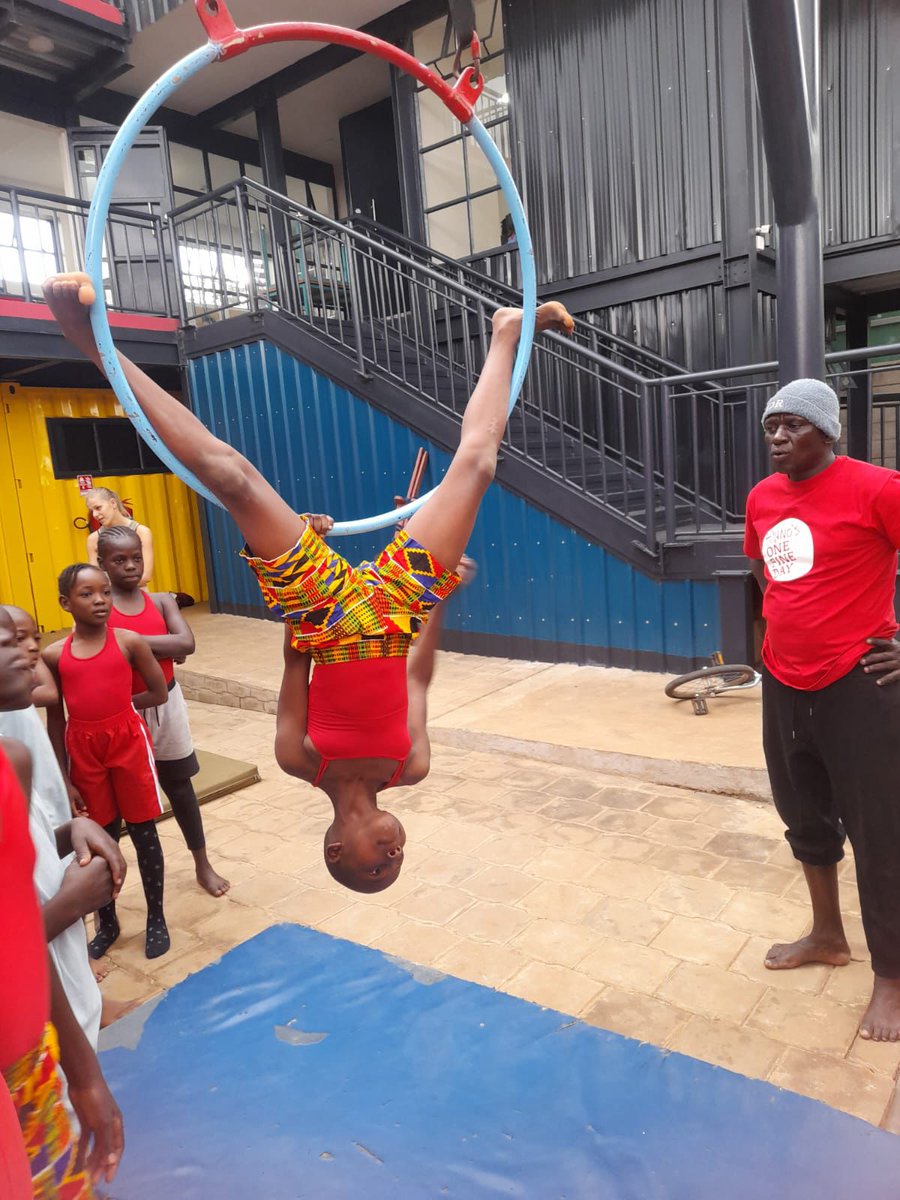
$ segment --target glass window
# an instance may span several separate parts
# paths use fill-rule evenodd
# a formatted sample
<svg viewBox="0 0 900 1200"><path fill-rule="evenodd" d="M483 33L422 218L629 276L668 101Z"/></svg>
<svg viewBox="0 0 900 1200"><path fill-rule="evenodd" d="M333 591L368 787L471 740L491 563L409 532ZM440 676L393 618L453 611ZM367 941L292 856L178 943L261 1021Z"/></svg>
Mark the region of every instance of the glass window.
<svg viewBox="0 0 900 1200"><path fill-rule="evenodd" d="M207 183L203 152L192 147L170 142L169 150L173 187L178 190L186 190L191 193L204 193L209 190Z"/></svg>
<svg viewBox="0 0 900 1200"><path fill-rule="evenodd" d="M438 251L459 258L500 246L505 240L500 228L508 211L493 170L482 151L434 94L421 87L417 91L418 136L425 212L430 243ZM476 107L477 114L490 131L506 162L510 163L509 113L510 103L506 74L500 0L476 0L476 21L482 48L482 71L486 84ZM450 75L456 48L451 30L448 40L446 18L440 18L416 31L412 37L415 54L445 77Z"/></svg>
<svg viewBox="0 0 900 1200"><path fill-rule="evenodd" d="M424 190L426 207L430 209L438 205L465 196L467 193L462 138L422 154L422 166Z"/></svg>
<svg viewBox="0 0 900 1200"><path fill-rule="evenodd" d="M247 163L243 163L243 175L250 179L262 184L264 183L264 178L262 168L253 164Z"/></svg>
<svg viewBox="0 0 900 1200"><path fill-rule="evenodd" d="M438 252L453 258L461 258L471 253L468 223L468 203L464 201L459 204L437 210L428 214L428 235L429 245Z"/></svg>
<svg viewBox="0 0 900 1200"><path fill-rule="evenodd" d="M55 479L73 478L80 474L111 475L125 475L169 473L168 469L139 437L128 418L47 418L46 424Z"/></svg>
<svg viewBox="0 0 900 1200"><path fill-rule="evenodd" d="M240 177L240 167L238 161L212 154L208 154L209 171L211 180L211 187L214 189L234 181Z"/></svg>
<svg viewBox="0 0 900 1200"><path fill-rule="evenodd" d="M320 213L329 217L334 218L335 214L334 209L334 194L332 189L323 185L313 183L310 186L314 203L315 210Z"/></svg>

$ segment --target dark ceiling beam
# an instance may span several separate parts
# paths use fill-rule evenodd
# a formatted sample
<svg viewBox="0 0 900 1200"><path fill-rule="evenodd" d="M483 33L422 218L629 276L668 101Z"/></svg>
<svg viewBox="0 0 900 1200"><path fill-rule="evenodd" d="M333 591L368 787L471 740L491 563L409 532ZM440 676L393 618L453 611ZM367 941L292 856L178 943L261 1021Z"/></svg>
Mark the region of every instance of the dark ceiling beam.
<svg viewBox="0 0 900 1200"><path fill-rule="evenodd" d="M347 47L332 45L305 57L198 114L206 123L216 126L235 121L249 114L266 101L279 98L303 87L359 57L363 53ZM447 14L447 0L409 0L407 2L364 25L359 32L396 44L406 37L411 29Z"/></svg>
<svg viewBox="0 0 900 1200"><path fill-rule="evenodd" d="M130 69L126 51L119 49L102 51L82 70L84 82L72 95L76 104L80 104L89 96Z"/></svg>
<svg viewBox="0 0 900 1200"><path fill-rule="evenodd" d="M197 116L192 116L164 106L158 109L150 121L162 126L170 140L198 149L261 167L260 149L256 140L242 135L214 128ZM82 114L111 125L120 125L134 104L134 98L103 88L83 101L78 107ZM334 170L331 164L296 152L284 150L285 171L291 176L328 187L334 187Z"/></svg>

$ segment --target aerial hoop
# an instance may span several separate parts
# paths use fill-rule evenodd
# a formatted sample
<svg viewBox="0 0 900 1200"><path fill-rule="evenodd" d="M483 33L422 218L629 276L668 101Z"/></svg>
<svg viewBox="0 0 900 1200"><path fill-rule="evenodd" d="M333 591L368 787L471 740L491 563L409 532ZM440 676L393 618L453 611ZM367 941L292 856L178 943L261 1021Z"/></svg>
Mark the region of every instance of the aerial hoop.
<svg viewBox="0 0 900 1200"><path fill-rule="evenodd" d="M106 156L96 184L87 224L85 250L85 267L94 287L96 299L90 310L91 323L105 373L121 405L146 443L173 472L207 501L223 507L207 488L169 451L146 418L120 366L110 330L102 277L103 241L113 188L126 154L151 116L179 87L212 62L230 59L256 46L282 41L312 41L339 44L379 57L410 74L435 94L468 130L489 161L509 207L521 261L524 319L512 377L508 412L512 412L524 381L534 336L537 295L533 247L521 199L505 161L473 109L483 87L484 79L469 66L453 85L397 46L355 30L318 23L288 22L238 29L223 0L195 0L195 7L210 41L183 58L150 86L125 119ZM411 503L368 518L336 522L331 534L345 535L382 529L410 516L433 494L434 489Z"/></svg>

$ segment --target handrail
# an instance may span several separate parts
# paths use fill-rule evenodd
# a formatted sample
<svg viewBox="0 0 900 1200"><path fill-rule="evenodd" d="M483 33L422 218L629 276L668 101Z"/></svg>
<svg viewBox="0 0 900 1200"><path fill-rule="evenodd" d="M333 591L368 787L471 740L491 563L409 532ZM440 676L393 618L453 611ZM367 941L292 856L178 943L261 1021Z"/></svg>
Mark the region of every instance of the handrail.
<svg viewBox="0 0 900 1200"><path fill-rule="evenodd" d="M288 212L295 210L306 219L319 223L332 232L337 240L342 240L349 235L358 243L389 257L405 267L413 267L421 274L432 281L488 308L497 308L502 306L475 288L451 279L409 255L390 248L366 234L348 228L347 224L325 216L247 177L243 177L233 183L219 188L174 210L169 214L170 218L188 215L191 209L202 207L203 203L216 199L236 196L241 188L255 192L277 202L279 208ZM640 385L645 381L645 377L578 343L571 342L559 335L549 333L544 339L564 346L600 366L613 370L635 384Z"/></svg>
<svg viewBox="0 0 900 1200"><path fill-rule="evenodd" d="M0 183L0 193L12 193L47 204L54 204L64 207L73 207L82 209L86 211L90 209L90 202L76 197L69 197L20 186ZM129 209L119 205L111 205L109 212L114 215L134 218L152 223L157 219L152 214L138 210Z"/></svg>
<svg viewBox="0 0 900 1200"><path fill-rule="evenodd" d="M429 256L445 263L449 269L466 272L477 279L478 283L486 290L492 289L513 301L520 297L516 289L479 271L466 260L457 260L429 247L424 247L407 236L361 214L353 214L345 220L348 225L362 224L376 230L382 237L425 251ZM673 368L676 364L646 347L641 346L609 331L601 328L582 318L575 317L575 327L586 336L598 337L621 348L623 352L655 362L667 370ZM501 253L505 248L501 247L491 253Z"/></svg>
<svg viewBox="0 0 900 1200"><path fill-rule="evenodd" d="M739 378L749 375L777 372L779 364L776 360L763 363L747 364L736 367L720 368L701 373L690 373L648 380L650 386L698 383L710 380ZM900 356L900 343L893 343L881 346L873 346L828 352L825 356L825 364L895 356Z"/></svg>

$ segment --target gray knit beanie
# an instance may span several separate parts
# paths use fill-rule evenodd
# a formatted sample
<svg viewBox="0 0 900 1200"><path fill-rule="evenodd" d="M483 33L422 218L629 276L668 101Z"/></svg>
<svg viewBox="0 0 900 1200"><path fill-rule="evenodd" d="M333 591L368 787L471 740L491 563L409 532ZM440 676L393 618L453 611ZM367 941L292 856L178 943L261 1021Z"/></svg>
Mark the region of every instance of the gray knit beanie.
<svg viewBox="0 0 900 1200"><path fill-rule="evenodd" d="M828 436L836 440L840 438L841 430L839 400L832 388L820 380L801 378L792 381L780 389L769 399L762 417L762 423L772 414L788 413L805 418Z"/></svg>

